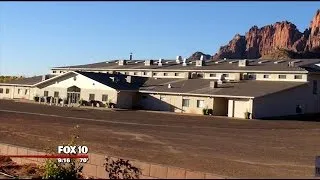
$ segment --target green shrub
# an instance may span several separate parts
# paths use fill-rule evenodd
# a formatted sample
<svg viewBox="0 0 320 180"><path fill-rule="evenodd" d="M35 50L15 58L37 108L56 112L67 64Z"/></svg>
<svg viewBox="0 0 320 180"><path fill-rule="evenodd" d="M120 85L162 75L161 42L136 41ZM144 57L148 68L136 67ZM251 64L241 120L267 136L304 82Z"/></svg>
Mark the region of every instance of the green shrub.
<svg viewBox="0 0 320 180"><path fill-rule="evenodd" d="M204 115L213 115L213 109L203 108L205 109L202 109L203 116Z"/></svg>
<svg viewBox="0 0 320 180"><path fill-rule="evenodd" d="M71 158L69 163L59 163L57 159L46 159L46 160L44 164L41 168L42 168L44 172L42 178L45 179L81 179L83 178L82 174L83 166L81 164L78 159ZM77 130L78 131L79 126L77 125L71 130L73 130L70 142L66 145L77 145L77 140L79 137ZM54 153L54 150L50 149L49 150L50 153Z"/></svg>
<svg viewBox="0 0 320 180"><path fill-rule="evenodd" d="M82 165L78 165L78 163L76 159L69 159L72 161L69 163L60 163L55 159L49 159L47 160L46 160L44 165L43 168L44 170L43 179L78 179L83 178L82 173L83 166Z"/></svg>
<svg viewBox="0 0 320 180"><path fill-rule="evenodd" d="M203 115L207 115L207 109L205 107L203 110L202 108Z"/></svg>

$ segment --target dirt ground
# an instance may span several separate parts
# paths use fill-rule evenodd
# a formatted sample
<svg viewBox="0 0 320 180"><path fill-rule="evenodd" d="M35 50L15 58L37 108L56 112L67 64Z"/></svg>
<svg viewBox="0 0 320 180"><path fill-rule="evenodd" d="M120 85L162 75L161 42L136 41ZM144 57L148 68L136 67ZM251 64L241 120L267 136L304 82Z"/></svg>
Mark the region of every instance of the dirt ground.
<svg viewBox="0 0 320 180"><path fill-rule="evenodd" d="M27 178L40 178L42 173L42 172L36 164L29 163L27 164L18 164L11 159L11 158L3 156L0 155L0 172L1 172L14 177ZM7 179L8 177L4 176L0 177L0 178L4 179L3 178Z"/></svg>
<svg viewBox="0 0 320 180"><path fill-rule="evenodd" d="M136 159L143 161L169 165L212 173L232 178L314 178L314 168L315 157L320 155L320 122L250 120L237 120L215 117L177 115L171 114L134 111L106 111L86 109L59 107L0 100L0 142L18 145L42 150L48 146L54 147L69 140L70 130L76 125L80 125L80 139L84 145L88 146L90 151L105 154Z"/></svg>

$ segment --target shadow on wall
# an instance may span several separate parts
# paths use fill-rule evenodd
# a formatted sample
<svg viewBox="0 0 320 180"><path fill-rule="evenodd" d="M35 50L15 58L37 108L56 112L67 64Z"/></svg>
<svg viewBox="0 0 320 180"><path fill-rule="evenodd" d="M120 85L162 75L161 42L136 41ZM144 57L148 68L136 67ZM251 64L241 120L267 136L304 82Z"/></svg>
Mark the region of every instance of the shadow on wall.
<svg viewBox="0 0 320 180"><path fill-rule="evenodd" d="M182 109L178 107L172 105L166 102L152 96L148 94L140 94L138 98L140 98L139 99L136 104L133 108L134 109L155 110L153 111L166 111L173 112L178 109L182 111ZM168 98L167 96L166 98Z"/></svg>

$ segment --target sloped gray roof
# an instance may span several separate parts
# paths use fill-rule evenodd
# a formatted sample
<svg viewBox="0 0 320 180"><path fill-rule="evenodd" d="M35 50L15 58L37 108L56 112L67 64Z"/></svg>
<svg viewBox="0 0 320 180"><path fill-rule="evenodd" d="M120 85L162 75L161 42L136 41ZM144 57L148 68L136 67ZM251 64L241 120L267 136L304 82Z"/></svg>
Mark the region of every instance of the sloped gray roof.
<svg viewBox="0 0 320 180"><path fill-rule="evenodd" d="M292 60L288 60L277 64L273 63L277 60L273 60L249 59L249 65L245 67L239 67L237 63L228 63L232 61L236 61L236 59L230 59L220 63L214 63L217 61L207 60L204 66L197 67L194 60L190 61L193 63L186 66L182 66L182 64L178 64L173 60L162 60L162 66L158 66L156 63L159 60L153 60L155 63L151 66L144 66L144 60L135 60L127 61L127 64L122 66L118 65L118 60L107 61L90 64L72 66L56 67L52 69L64 68L68 69L69 68L73 70L82 69L97 69L116 70L123 69L134 70L143 69L164 70L168 70L172 71L177 70L242 70L265 71L303 71L308 69L311 70L309 66L310 65L320 62L320 59L301 59L300 62L296 63L295 67L289 67L287 62L293 61L297 61L297 59ZM268 61L263 63L257 63L261 61Z"/></svg>
<svg viewBox="0 0 320 180"><path fill-rule="evenodd" d="M227 82L220 85L216 88L210 88L210 80L206 79L157 79L151 78L140 87L139 91L160 92L178 93L195 94L215 95L222 96L239 96L254 97L258 97L289 89L292 88L307 84L306 82L295 82L273 81L267 81L249 80L237 82ZM170 84L172 88L168 88L168 84Z"/></svg>
<svg viewBox="0 0 320 180"><path fill-rule="evenodd" d="M227 82L220 85L216 88L212 89L210 87L210 79L189 79L167 78L150 78L134 76L131 76L131 83L126 82L127 75L117 74L118 75L104 73L86 72L76 71L76 72L96 81L113 88L119 90L133 90L145 92L146 91L150 92L169 93L177 93L196 94L226 96L235 96L258 97L263 96L307 84L307 82L296 82L274 81L268 81L248 80L237 82ZM120 81L113 81L110 77L117 77ZM172 88L168 88L168 84L170 84Z"/></svg>
<svg viewBox="0 0 320 180"><path fill-rule="evenodd" d="M4 83L1 84L12 84L27 85L33 85L42 81L42 76L34 76L32 77L17 79ZM46 75L49 80L51 78L55 76L53 75Z"/></svg>

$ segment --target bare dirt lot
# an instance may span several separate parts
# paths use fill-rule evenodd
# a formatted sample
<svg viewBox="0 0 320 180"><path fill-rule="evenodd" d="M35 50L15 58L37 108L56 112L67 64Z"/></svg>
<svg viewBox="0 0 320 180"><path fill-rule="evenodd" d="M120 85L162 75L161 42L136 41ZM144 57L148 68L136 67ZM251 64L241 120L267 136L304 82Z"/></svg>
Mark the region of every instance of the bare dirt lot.
<svg viewBox="0 0 320 180"><path fill-rule="evenodd" d="M5 100L0 100L0 142L19 145L32 148L43 149L48 146L56 146L69 140L68 134L69 130L76 125L80 126L80 138L84 145L88 146L92 152L103 153L116 156L127 157L144 161L170 165L195 170L213 173L218 175L236 178L299 177L314 177L314 168L315 156L320 155L320 122L284 121L248 120L236 120L214 117L176 115L172 114L143 112L139 111L106 111L76 108L58 107L25 103L21 103Z"/></svg>

